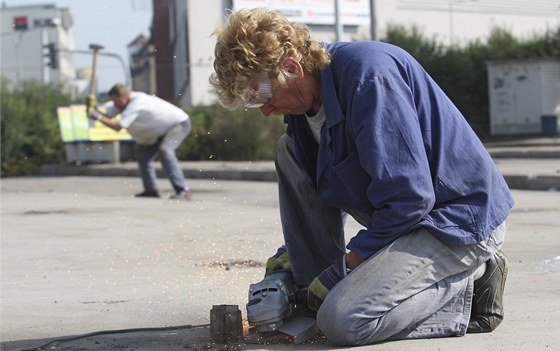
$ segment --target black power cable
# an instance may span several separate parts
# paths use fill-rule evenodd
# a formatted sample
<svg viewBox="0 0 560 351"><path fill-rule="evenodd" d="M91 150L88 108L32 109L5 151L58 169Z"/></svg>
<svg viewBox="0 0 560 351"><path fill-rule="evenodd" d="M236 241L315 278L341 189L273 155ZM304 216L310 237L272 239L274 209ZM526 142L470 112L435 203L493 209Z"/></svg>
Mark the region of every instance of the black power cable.
<svg viewBox="0 0 560 351"><path fill-rule="evenodd" d="M202 324L198 325L187 325L179 326L157 327L133 328L129 329L111 330L98 331L80 335L60 338L55 339L36 347L23 349L18 351L39 351L44 349L54 344L72 341L97 336L103 335L118 334L140 332L153 332L173 330L190 329L209 327L211 324Z"/></svg>

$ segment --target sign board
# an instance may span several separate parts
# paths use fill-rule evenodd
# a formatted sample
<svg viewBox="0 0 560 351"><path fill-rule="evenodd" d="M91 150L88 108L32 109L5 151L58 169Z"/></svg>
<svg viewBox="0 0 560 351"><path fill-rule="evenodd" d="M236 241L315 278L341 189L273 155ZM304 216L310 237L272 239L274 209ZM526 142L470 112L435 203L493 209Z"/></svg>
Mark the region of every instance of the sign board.
<svg viewBox="0 0 560 351"><path fill-rule="evenodd" d="M13 18L13 26L14 30L27 30L28 28L28 18L25 16L17 16Z"/></svg>
<svg viewBox="0 0 560 351"><path fill-rule="evenodd" d="M335 0L233 0L233 9L265 7L269 9L278 10L291 21L303 23L311 25L335 25ZM347 25L370 25L370 0L339 0L340 8L340 16L342 24Z"/></svg>
<svg viewBox="0 0 560 351"><path fill-rule="evenodd" d="M65 144L67 142L71 142L75 140L73 128L72 117L71 111L69 107L59 107L57 110L59 126L62 140Z"/></svg>
<svg viewBox="0 0 560 351"><path fill-rule="evenodd" d="M65 143L80 141L108 141L131 140L131 136L124 128L117 132L98 121L93 121L88 118L85 105L72 105L68 107L59 107L57 110L59 124L62 140ZM119 115L114 118L117 120L121 117Z"/></svg>

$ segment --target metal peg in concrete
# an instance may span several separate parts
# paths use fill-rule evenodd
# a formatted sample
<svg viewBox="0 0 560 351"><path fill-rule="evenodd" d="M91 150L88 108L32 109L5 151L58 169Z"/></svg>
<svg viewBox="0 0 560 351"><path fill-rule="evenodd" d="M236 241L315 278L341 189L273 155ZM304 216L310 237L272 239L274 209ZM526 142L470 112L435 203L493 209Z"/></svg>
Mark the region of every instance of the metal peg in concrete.
<svg viewBox="0 0 560 351"><path fill-rule="evenodd" d="M211 338L214 343L223 344L234 343L240 340L243 332L241 312L237 305L214 305L210 313L210 328Z"/></svg>

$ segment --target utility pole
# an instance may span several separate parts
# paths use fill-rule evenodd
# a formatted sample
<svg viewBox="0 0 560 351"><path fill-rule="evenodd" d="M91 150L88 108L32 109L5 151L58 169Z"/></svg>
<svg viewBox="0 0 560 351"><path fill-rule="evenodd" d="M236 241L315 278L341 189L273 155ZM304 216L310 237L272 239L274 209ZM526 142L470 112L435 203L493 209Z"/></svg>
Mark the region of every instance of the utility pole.
<svg viewBox="0 0 560 351"><path fill-rule="evenodd" d="M454 5L469 2L474 2L478 0L449 0L448 7L449 5L449 45L452 46L455 44L454 31Z"/></svg>
<svg viewBox="0 0 560 351"><path fill-rule="evenodd" d="M338 41L337 42L342 40L343 29L343 25L341 21L340 6L340 1L342 0L334 0L335 21L335 41Z"/></svg>
<svg viewBox="0 0 560 351"><path fill-rule="evenodd" d="M374 41L378 39L377 36L377 30L376 15L375 0L370 0L370 30L371 40Z"/></svg>

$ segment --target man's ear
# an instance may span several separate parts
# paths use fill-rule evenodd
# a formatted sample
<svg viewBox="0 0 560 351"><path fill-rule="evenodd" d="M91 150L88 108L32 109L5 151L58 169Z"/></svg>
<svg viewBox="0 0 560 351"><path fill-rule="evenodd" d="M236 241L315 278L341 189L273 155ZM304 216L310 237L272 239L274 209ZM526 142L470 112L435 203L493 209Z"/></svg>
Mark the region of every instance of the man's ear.
<svg viewBox="0 0 560 351"><path fill-rule="evenodd" d="M292 57L289 56L285 58L282 61L280 66L282 71L286 73L290 76L302 79L304 75L304 71L302 66L299 61Z"/></svg>

